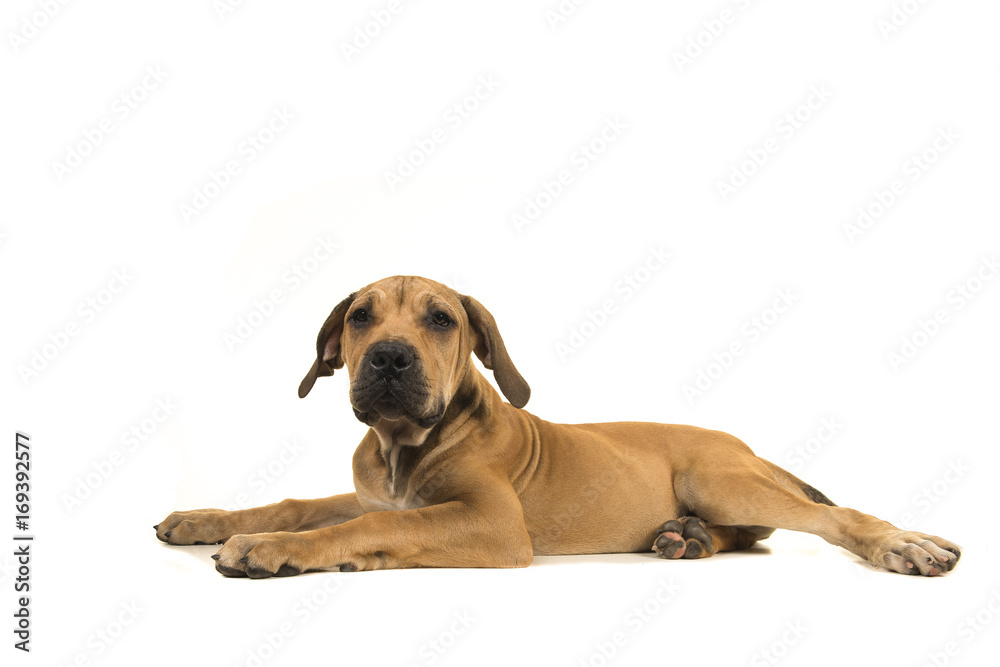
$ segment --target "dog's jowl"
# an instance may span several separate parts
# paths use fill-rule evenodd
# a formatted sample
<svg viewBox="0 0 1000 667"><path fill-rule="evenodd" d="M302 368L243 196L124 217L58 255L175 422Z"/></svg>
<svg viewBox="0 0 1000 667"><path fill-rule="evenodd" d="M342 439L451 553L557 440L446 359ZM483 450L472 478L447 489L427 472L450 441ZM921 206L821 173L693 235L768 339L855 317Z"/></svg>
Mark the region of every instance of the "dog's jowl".
<svg viewBox="0 0 1000 667"><path fill-rule="evenodd" d="M706 558L718 552L745 549L780 528L811 532L881 567L906 574L939 575L952 569L960 558L959 546L938 537L904 530L855 510L836 506L825 495L783 469L754 455L743 442L725 433L688 426L635 422L569 425L546 422L523 409L531 392L508 354L493 316L476 300L425 278L394 276L369 285L338 302L322 326L316 343L316 358L299 386L299 397L309 394L317 379L347 368L353 414L369 428L353 456L355 492L311 500L291 499L263 507L233 511L213 509L174 512L156 526L157 538L172 545L223 544L213 557L222 575L258 578L337 568L343 571L416 567L524 567L537 555L652 551L666 559ZM504 397L497 393L471 360L474 355L493 375Z"/></svg>

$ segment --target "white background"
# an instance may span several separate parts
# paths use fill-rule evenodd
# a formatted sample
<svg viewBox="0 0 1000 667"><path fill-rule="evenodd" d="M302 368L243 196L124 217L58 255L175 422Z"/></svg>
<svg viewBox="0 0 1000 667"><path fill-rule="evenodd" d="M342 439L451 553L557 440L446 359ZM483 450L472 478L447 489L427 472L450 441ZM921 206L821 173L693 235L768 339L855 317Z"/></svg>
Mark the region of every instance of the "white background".
<svg viewBox="0 0 1000 667"><path fill-rule="evenodd" d="M2 207L3 431L10 446L18 429L33 437L32 654L12 650L13 558L3 548L4 652L24 664L373 664L384 665L555 664L841 664L979 664L998 651L1000 589L995 542L999 282L983 262L1000 252L995 206L1000 8L987 1L904 3L909 15L887 2L591 2L552 26L550 3L405 2L358 54L343 51L388 3L245 2L220 16L219 3L68 2L47 19L37 2L18 0L4 5ZM350 458L365 428L351 415L345 374L320 381L306 401L295 393L313 358L315 334L331 307L352 289L400 272L434 277L476 297L496 315L512 357L534 390L528 409L552 421L644 420L696 424L728 431L843 504L950 539L966 548L959 568L944 578L926 579L876 571L813 536L780 532L752 553L668 563L647 554L540 558L527 570L396 571L251 581L224 579L212 568L213 547L168 547L155 540L151 526L172 511L351 491ZM897 178L899 191L861 235L846 232L863 206L876 212ZM421 164L393 190L384 175L412 157ZM682 392L701 370L718 378L693 401ZM563 169L573 179L554 200L539 196ZM889 356L915 337L921 347L896 368ZM545 205L520 229L511 218L530 202ZM782 289L794 303L774 321L768 310ZM751 174L724 199L719 189L735 171ZM276 109L294 117L276 134L265 131ZM237 346L225 341L248 318L257 324ZM214 195L197 215L182 215L198 193ZM946 318L931 337L917 334L939 309ZM211 181L229 162L240 168L221 189ZM652 248L671 254L665 265L645 269ZM608 121L623 129L608 145L597 139ZM413 153L433 135L443 139L428 157ZM157 400L178 406L158 424ZM259 135L263 147L249 159L248 137ZM132 428L149 431L140 442L122 438ZM720 367L734 341L744 352ZM771 322L751 339L754 316ZM645 282L626 296L624 276ZM453 105L476 107L457 123ZM609 298L615 312L593 316ZM298 284L289 271L312 268ZM577 151L593 142L592 161Z"/></svg>

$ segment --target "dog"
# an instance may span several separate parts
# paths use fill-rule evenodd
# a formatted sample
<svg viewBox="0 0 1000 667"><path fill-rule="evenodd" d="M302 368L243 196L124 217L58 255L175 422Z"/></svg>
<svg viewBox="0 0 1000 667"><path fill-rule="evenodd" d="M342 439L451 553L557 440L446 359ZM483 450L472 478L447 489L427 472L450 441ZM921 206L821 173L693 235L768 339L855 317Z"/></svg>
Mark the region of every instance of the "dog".
<svg viewBox="0 0 1000 667"><path fill-rule="evenodd" d="M814 533L877 566L905 574L936 576L952 570L960 559L960 547L939 537L902 530L870 515L836 505L823 494L785 470L755 455L745 443L725 433L690 426L632 422L567 425L547 422L524 410L531 390L510 359L494 318L477 300L423 277L397 276L374 282L336 304L317 337L316 358L298 389L304 398L317 380L347 366L354 416L370 427L353 456L354 492L313 500L288 499L265 507L233 511L210 509L174 512L154 527L158 539L173 545L223 544L213 558L221 575L256 579L330 569L349 571L420 567L526 567L536 555L653 552L665 559L707 558L719 552L747 549L780 528ZM507 404L472 362L473 353L494 376Z"/></svg>

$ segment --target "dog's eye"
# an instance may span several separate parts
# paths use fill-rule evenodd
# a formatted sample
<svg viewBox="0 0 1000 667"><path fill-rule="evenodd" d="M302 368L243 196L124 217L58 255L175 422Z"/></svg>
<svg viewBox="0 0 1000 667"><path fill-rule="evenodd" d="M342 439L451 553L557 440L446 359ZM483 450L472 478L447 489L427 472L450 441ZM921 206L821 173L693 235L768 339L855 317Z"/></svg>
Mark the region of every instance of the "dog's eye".
<svg viewBox="0 0 1000 667"><path fill-rule="evenodd" d="M432 314L432 319L433 323L441 327L447 327L451 325L452 321L446 313L442 311L437 311Z"/></svg>
<svg viewBox="0 0 1000 667"><path fill-rule="evenodd" d="M367 310L363 308L359 308L351 315L351 320L358 323L362 323L367 321L369 314Z"/></svg>

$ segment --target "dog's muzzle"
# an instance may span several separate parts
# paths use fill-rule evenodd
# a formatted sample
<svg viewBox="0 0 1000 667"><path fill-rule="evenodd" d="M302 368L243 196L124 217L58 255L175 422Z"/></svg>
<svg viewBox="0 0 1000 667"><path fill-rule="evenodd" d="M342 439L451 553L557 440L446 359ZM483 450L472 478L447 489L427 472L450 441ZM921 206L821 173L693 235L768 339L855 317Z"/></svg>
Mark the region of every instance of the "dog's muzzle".
<svg viewBox="0 0 1000 667"><path fill-rule="evenodd" d="M371 346L362 360L357 379L351 385L351 400L357 419L372 427L382 419L393 421L406 418L424 428L429 428L441 420L444 409L438 410L434 405L422 367L414 349L406 344L393 341L382 341Z"/></svg>

